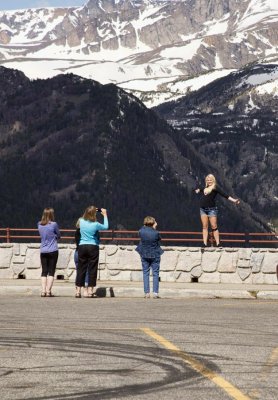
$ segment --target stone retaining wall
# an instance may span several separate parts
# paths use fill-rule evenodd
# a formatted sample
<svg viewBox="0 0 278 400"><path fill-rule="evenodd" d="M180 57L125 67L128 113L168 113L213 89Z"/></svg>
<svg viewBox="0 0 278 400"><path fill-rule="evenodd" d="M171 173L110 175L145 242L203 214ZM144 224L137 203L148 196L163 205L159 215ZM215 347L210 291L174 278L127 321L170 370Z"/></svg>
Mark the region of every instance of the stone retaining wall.
<svg viewBox="0 0 278 400"><path fill-rule="evenodd" d="M204 283L238 283L271 284L277 283L276 268L278 264L278 249L225 248L221 249L213 248L204 249L203 253L199 247L164 247L164 253L161 258L161 264L160 275L161 281L178 282L189 282L196 281ZM106 280L140 281L142 277L140 257L135 250L135 246L108 245L100 247L99 279ZM28 279L39 279L41 271L40 261L39 244L15 244L0 244L0 279L16 279L20 277ZM61 244L59 248L59 255L56 273L56 277L67 280L74 281L75 277L75 266L73 258L75 249L75 245Z"/></svg>

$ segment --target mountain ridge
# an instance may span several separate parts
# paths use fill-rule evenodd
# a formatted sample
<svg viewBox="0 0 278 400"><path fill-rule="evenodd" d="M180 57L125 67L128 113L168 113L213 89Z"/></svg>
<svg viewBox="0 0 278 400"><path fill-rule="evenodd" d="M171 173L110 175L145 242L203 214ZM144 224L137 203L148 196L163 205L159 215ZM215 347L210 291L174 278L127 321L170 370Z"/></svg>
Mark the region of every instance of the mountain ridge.
<svg viewBox="0 0 278 400"><path fill-rule="evenodd" d="M10 12L0 12L0 56L2 65L22 70L30 79L47 78L63 72L73 73L104 83L116 83L127 91L132 92L150 107L184 94L182 86L178 93L174 85L178 81L184 81L213 71L223 74L253 62L278 62L277 54L278 42L277 28L278 20L278 6L273 0L257 1L222 0L158 1L125 1L115 2L108 0L100 2L90 0L82 7L38 9L33 9Z"/></svg>

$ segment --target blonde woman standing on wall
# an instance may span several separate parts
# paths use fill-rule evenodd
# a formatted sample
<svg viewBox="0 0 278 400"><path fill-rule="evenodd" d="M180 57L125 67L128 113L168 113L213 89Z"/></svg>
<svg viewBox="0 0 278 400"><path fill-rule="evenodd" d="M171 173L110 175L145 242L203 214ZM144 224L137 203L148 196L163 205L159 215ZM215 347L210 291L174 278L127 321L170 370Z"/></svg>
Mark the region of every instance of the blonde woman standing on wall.
<svg viewBox="0 0 278 400"><path fill-rule="evenodd" d="M38 222L38 228L41 239L40 254L42 270L41 277L41 284L42 286L41 297L53 297L52 289L54 278L58 257L58 245L57 241L60 237L60 233L58 225L54 220L54 212L53 208L44 208L42 216L41 221Z"/></svg>
<svg viewBox="0 0 278 400"><path fill-rule="evenodd" d="M203 242L205 247L207 247L208 239L208 228L209 222L213 233L217 248L220 246L220 240L218 227L217 223L218 209L216 205L216 197L218 194L232 202L236 204L240 204L240 200L232 197L223 192L217 185L214 175L210 174L205 177L205 188L198 188L194 190L200 197L200 215L202 224L203 232Z"/></svg>

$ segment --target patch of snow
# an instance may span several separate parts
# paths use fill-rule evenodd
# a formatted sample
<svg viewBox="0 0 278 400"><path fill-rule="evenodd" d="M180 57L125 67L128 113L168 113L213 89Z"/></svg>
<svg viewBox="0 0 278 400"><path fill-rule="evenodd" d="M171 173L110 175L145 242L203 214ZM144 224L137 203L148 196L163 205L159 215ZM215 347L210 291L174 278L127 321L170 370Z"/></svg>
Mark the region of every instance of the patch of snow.
<svg viewBox="0 0 278 400"><path fill-rule="evenodd" d="M246 30L251 27L260 22L268 22L268 18L270 17L273 23L273 20L278 21L278 4L277 0L251 0L246 11L238 23L237 28L239 31Z"/></svg>
<svg viewBox="0 0 278 400"><path fill-rule="evenodd" d="M205 35L207 36L212 35L225 34L228 28L228 24L230 15L230 13L227 14L225 14L221 20L214 20L206 22L204 24L206 28Z"/></svg>
<svg viewBox="0 0 278 400"><path fill-rule="evenodd" d="M189 60L193 58L197 53L198 49L199 49L202 42L202 39L196 39L185 45L181 46L177 46L162 50L160 53L161 57L164 57L168 59L174 59Z"/></svg>
<svg viewBox="0 0 278 400"><path fill-rule="evenodd" d="M191 128L191 130L192 132L196 132L200 133L201 132L210 133L210 131L206 129L199 127L195 127Z"/></svg>

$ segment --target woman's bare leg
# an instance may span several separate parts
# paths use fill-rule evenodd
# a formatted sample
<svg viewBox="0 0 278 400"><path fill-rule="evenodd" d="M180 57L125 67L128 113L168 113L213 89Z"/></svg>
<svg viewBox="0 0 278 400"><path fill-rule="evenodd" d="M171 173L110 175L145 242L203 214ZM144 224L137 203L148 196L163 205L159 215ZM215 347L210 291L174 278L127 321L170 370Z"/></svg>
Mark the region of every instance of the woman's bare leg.
<svg viewBox="0 0 278 400"><path fill-rule="evenodd" d="M203 236L203 242L205 246L207 246L208 238L208 227L209 219L207 215L201 215L202 228L203 228L202 232Z"/></svg>
<svg viewBox="0 0 278 400"><path fill-rule="evenodd" d="M43 276L42 275L41 280L42 292L43 294L46 293L46 289L47 277Z"/></svg>
<svg viewBox="0 0 278 400"><path fill-rule="evenodd" d="M209 218L211 227L212 229L213 234L217 247L220 243L220 239L219 232L217 225L217 217L215 216Z"/></svg>
<svg viewBox="0 0 278 400"><path fill-rule="evenodd" d="M52 288L54 280L54 276L48 276L47 279L47 287L46 289L47 293L51 293Z"/></svg>

